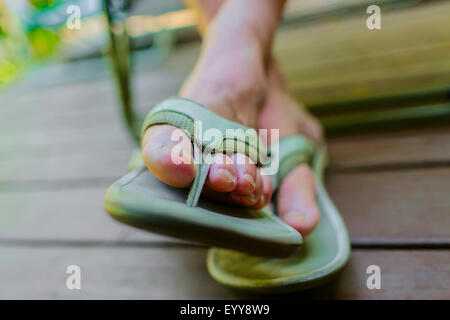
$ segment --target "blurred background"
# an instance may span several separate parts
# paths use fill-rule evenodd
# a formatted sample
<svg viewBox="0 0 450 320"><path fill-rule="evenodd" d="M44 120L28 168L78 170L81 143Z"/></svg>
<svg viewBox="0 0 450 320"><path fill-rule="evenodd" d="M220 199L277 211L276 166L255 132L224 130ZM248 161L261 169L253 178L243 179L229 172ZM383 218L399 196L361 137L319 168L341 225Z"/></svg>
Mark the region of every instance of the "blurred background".
<svg viewBox="0 0 450 320"><path fill-rule="evenodd" d="M345 129L395 121L433 118L440 119L449 112L441 103L448 100L450 79L449 72L449 1L425 0L385 0L381 1L347 0L293 0L288 2L275 50L289 81L293 93L322 119L328 130ZM100 77L108 75L108 65L95 58L111 55L108 23L104 11L105 4L100 0L65 1L61 0L1 0L0 5L0 90L27 77L46 66L45 76L40 76L40 85ZM163 63L174 52L200 40L196 30L197 18L194 12L185 8L182 0L124 1L108 1L112 11L124 11L112 20L122 20L129 38L129 46L133 53L132 66L135 71L147 70ZM371 4L378 4L382 10L382 29L368 32L365 21L369 16L365 9ZM374 113L374 111L405 108L409 109L388 113ZM64 73L62 79L55 76ZM80 19L78 26L73 20Z"/></svg>
<svg viewBox="0 0 450 320"><path fill-rule="evenodd" d="M137 230L113 222L102 209L105 188L126 172L130 156L136 147L133 143L141 116L153 105L176 93L196 61L200 46L196 15L179 0L72 0L0 0L0 298L240 298L210 279L205 269L205 248ZM349 228L353 249L351 260L340 279L321 289L299 295L304 298L358 298L363 299L450 298L450 203L448 195L450 183L450 0L289 0L273 48L293 94L317 116L327 131L330 159L326 183ZM366 266L379 264L385 278L382 291L369 291L366 287ZM65 289L66 266L78 264L83 272L83 291ZM369 30L366 25L368 5L378 5L381 10L381 29Z"/></svg>

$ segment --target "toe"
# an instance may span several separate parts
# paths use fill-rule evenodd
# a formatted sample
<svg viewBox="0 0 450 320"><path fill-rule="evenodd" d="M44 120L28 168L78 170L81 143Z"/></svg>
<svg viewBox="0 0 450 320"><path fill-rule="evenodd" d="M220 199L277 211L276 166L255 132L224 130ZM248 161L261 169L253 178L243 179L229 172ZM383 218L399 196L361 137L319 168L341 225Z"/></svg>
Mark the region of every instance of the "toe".
<svg viewBox="0 0 450 320"><path fill-rule="evenodd" d="M237 153L232 156L236 170L238 182L236 187L234 191L235 195L244 196L248 196L254 193L256 188L257 169L253 161L249 158L243 154Z"/></svg>
<svg viewBox="0 0 450 320"><path fill-rule="evenodd" d="M181 130L175 127L168 125L157 125L149 128L144 135L142 142L143 159L148 169L158 178L169 185L181 188L189 186L192 182L195 176L196 168L193 159L193 148L189 137Z"/></svg>
<svg viewBox="0 0 450 320"><path fill-rule="evenodd" d="M255 206L256 210L262 208L268 204L271 200L273 192L273 188L271 179L266 175L262 175L263 187L262 195L261 195L260 199L256 205Z"/></svg>
<svg viewBox="0 0 450 320"><path fill-rule="evenodd" d="M260 208L265 205L265 199L260 199L266 197L263 195L264 189L264 184L263 179L260 173L260 169L256 170L255 186L254 191L250 194L243 195L235 192L231 192L231 198L235 204L249 207Z"/></svg>
<svg viewBox="0 0 450 320"><path fill-rule="evenodd" d="M236 188L237 184L237 175L233 160L225 154L216 154L211 165L207 181L207 186L212 189L216 191L223 192L231 192Z"/></svg>
<svg viewBox="0 0 450 320"><path fill-rule="evenodd" d="M233 204L246 207L253 207L257 204L258 200L258 198L257 200L254 193L253 193L249 195L240 195L233 193L231 193L230 196Z"/></svg>
<svg viewBox="0 0 450 320"><path fill-rule="evenodd" d="M270 200L271 196L272 184L270 178L267 176L262 175L262 169L258 169L257 176L257 186L255 192L255 197L257 201L253 208L258 209L260 209L264 207Z"/></svg>
<svg viewBox="0 0 450 320"><path fill-rule="evenodd" d="M306 164L301 164L289 174L281 184L278 195L278 213L281 218L282 219L301 233L304 237L311 233L318 223L320 217L319 210L316 203L316 190L314 177L312 171Z"/></svg>

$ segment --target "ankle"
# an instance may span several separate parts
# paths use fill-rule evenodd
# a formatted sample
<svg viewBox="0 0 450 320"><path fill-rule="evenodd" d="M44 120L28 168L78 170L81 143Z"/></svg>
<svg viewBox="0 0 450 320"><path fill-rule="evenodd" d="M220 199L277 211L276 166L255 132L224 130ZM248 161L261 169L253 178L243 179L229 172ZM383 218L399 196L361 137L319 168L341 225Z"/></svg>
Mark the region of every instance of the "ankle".
<svg viewBox="0 0 450 320"><path fill-rule="evenodd" d="M256 127L258 115L265 99L266 85L263 77L256 74L254 75L242 76L241 70L230 70L227 72L220 72L220 70L227 69L227 65L225 63L214 71L214 67L210 67L210 73L206 72L202 75L193 74L187 80L180 91L180 96L199 102L208 108L224 117L229 119L251 127Z"/></svg>
<svg viewBox="0 0 450 320"><path fill-rule="evenodd" d="M247 40L256 40L257 45L264 54L264 61L268 59L273 38L279 22L284 4L287 0L261 0L255 1L239 0L225 2L218 13L208 26L206 32L205 39L217 38L221 39L225 37L227 41L238 38L247 38Z"/></svg>
<svg viewBox="0 0 450 320"><path fill-rule="evenodd" d="M267 84L263 59L258 47L248 42L244 45L238 45L234 42L225 46L222 42L205 47L194 69L181 88L180 95L203 104L217 113L231 120L236 121L248 126L256 127L256 118L265 99ZM241 38L234 41L242 41Z"/></svg>

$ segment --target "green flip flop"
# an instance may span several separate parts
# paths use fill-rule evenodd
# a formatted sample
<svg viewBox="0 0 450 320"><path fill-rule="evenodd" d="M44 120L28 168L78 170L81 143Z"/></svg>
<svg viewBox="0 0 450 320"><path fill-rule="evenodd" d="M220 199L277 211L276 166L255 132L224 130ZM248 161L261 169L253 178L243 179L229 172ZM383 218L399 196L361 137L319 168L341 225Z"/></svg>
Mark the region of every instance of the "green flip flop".
<svg viewBox="0 0 450 320"><path fill-rule="evenodd" d="M104 208L114 219L137 228L215 247L236 250L257 256L276 257L286 257L296 252L303 243L301 235L295 230L283 222L267 208L256 210L216 203L200 196L209 170L211 158L214 152L225 152L244 153L260 167L269 162L268 152L254 130L223 118L199 104L187 99L175 97L163 101L153 108L146 117L142 129L142 134L151 126L161 124L169 124L184 130L191 138L194 148L194 159L198 162L196 176L190 190L173 188L158 180L142 163L108 188L104 201ZM208 131L210 138L206 139Z"/></svg>
<svg viewBox="0 0 450 320"><path fill-rule="evenodd" d="M290 171L301 163L306 162L311 166L315 174L317 189L317 201L321 215L321 219L317 227L304 241L302 248L294 254L286 258L267 258L254 256L241 252L217 248L213 248L208 251L207 260L208 271L215 280L231 288L252 293L267 294L291 292L311 288L332 279L334 275L346 265L350 255L350 243L348 233L344 222L327 193L323 185L323 174L327 159L325 146L311 147L312 143L303 136L288 136L279 141L279 159L280 167L277 175L273 180L276 187Z"/></svg>

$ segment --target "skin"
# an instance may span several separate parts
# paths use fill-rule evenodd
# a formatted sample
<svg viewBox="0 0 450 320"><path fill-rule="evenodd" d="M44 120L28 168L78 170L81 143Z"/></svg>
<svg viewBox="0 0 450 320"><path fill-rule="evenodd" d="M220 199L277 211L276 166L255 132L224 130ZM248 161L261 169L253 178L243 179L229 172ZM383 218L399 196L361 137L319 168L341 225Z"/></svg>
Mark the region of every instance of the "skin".
<svg viewBox="0 0 450 320"><path fill-rule="evenodd" d="M272 40L279 21L285 0L260 0L256 1L240 0L188 0L188 4L196 10L200 19L200 30L204 37L201 54L192 72L182 86L179 95L197 101L222 116L229 119L257 129L280 129L280 137L292 134L304 134L319 143L322 139L322 133L320 125L305 109L296 102L288 92L282 75L271 54ZM221 202L255 208L262 208L270 202L273 193L271 181L243 154L225 155L215 155L203 192L204 195ZM148 128L142 141L143 158L149 170L162 181L174 187L183 188L190 186L195 176L196 168L192 160L193 148L189 139L184 133L180 134L183 144L180 156L183 161L174 163L171 157L173 149L181 141L171 139L171 135L178 129L168 125L159 125ZM302 164L289 173L280 186L277 196L277 212L282 219L306 236L315 228L319 220L319 211L316 205L315 183L312 171L306 164Z"/></svg>

